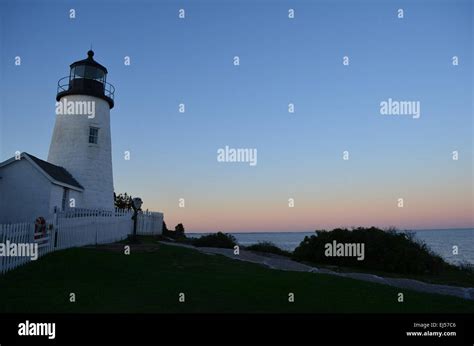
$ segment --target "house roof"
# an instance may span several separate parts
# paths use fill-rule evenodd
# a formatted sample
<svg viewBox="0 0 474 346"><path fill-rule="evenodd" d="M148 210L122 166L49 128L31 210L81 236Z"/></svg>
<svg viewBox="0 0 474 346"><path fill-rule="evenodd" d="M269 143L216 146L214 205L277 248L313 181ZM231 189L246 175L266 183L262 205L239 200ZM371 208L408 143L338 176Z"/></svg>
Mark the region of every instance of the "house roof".
<svg viewBox="0 0 474 346"><path fill-rule="evenodd" d="M27 155L42 169L55 180L73 186L83 189L82 185L64 168L50 163L46 161L40 159L30 154L24 153Z"/></svg>
<svg viewBox="0 0 474 346"><path fill-rule="evenodd" d="M71 188L82 191L84 189L80 183L64 168L50 163L25 152L21 154L21 158L24 158L31 162L37 168L53 183ZM0 167L4 166L18 160L14 157L2 163L0 163Z"/></svg>

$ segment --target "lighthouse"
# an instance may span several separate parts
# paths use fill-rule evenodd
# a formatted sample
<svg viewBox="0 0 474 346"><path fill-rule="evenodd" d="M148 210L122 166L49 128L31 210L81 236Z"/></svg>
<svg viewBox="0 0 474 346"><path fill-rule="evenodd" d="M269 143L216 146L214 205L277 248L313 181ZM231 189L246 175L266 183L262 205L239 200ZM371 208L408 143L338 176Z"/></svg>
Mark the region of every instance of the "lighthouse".
<svg viewBox="0 0 474 346"><path fill-rule="evenodd" d="M114 87L107 82L107 69L94 60L94 53L91 49L87 54L87 58L70 64L70 75L59 80L56 101L56 118L47 161L51 164L65 168L83 186L83 192L77 201L67 197L67 190L63 197L71 206L83 208L98 209L114 209L114 201L110 117L110 111L114 106Z"/></svg>

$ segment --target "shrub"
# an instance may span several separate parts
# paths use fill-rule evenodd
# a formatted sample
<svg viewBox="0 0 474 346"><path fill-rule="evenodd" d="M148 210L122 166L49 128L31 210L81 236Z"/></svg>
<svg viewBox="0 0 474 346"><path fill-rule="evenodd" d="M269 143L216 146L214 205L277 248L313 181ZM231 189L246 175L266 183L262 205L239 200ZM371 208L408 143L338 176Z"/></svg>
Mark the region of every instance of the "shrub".
<svg viewBox="0 0 474 346"><path fill-rule="evenodd" d="M261 252L267 253L271 253L283 256L287 256L288 257L292 255L292 253L284 250L278 247L274 244L271 242L266 241L264 242L260 242L256 244L249 246L246 247L246 250Z"/></svg>
<svg viewBox="0 0 474 346"><path fill-rule="evenodd" d="M393 230L386 231L372 227L370 228L359 228L351 230L338 228L330 232L317 230L315 235L305 238L294 251L293 258L299 261L306 261L314 263L361 268L406 274L436 274L449 266L440 256L436 255L422 242L415 240L414 235L408 232L397 232ZM364 243L364 260L357 261L357 257L330 257L325 255L325 247L327 243L333 244L333 240L339 243Z"/></svg>
<svg viewBox="0 0 474 346"><path fill-rule="evenodd" d="M222 233L221 231L217 233L203 236L194 240L193 241L193 245L199 247L207 247L228 248L233 248L237 243L235 237L231 235Z"/></svg>
<svg viewBox="0 0 474 346"><path fill-rule="evenodd" d="M165 237L171 238L175 240L185 240L186 238L184 226L181 223L175 226L175 230L174 231L168 230L168 229L165 222L163 222L162 235Z"/></svg>

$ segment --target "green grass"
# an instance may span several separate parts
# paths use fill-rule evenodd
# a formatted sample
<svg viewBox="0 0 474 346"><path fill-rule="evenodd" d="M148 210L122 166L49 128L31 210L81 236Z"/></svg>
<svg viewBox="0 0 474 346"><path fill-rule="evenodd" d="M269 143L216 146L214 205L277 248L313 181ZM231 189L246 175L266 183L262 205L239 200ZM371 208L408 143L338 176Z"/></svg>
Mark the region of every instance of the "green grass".
<svg viewBox="0 0 474 346"><path fill-rule="evenodd" d="M154 252L135 252L132 244L131 255L125 255L121 252L90 248L78 248L55 252L0 277L0 312L225 312L425 312L474 312L474 302L448 296L427 294L366 282L327 275L273 270L254 264L233 260L222 256L201 254L195 250L162 245ZM186 294L186 303L178 303L178 295L181 291ZM397 292L404 292L405 303L397 303ZM69 303L69 292L76 293L76 303ZM288 292L295 293L295 303L288 303ZM153 243L147 239L144 243Z"/></svg>
<svg viewBox="0 0 474 346"><path fill-rule="evenodd" d="M341 267L322 264L318 264L303 262L308 265L315 266L318 268L325 268L334 271L344 273L349 272L368 273L389 278L406 278L413 279L433 284L438 284L455 286L466 287L474 287L474 272L460 269L453 266L447 268L437 275L429 274L402 274L387 272L379 270L372 270L356 267Z"/></svg>

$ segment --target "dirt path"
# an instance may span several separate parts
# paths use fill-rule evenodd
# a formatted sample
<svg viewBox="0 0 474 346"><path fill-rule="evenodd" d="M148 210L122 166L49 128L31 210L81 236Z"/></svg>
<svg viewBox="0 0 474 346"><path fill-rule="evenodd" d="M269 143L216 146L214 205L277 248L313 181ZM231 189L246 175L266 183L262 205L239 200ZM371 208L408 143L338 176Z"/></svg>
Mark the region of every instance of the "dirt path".
<svg viewBox="0 0 474 346"><path fill-rule="evenodd" d="M383 277L371 274L361 273L342 273L306 265L281 256L270 254L257 253L245 250L240 250L240 255L234 255L234 251L230 249L199 247L177 243L163 242L164 244L169 245L190 248L208 254L216 254L225 256L232 259L250 262L264 265L272 269L307 272L321 273L360 280L383 284L401 288L430 293L449 295L467 299L474 300L474 288L469 288L435 284L431 284L412 279L394 278Z"/></svg>

